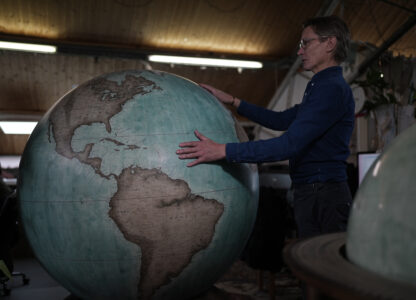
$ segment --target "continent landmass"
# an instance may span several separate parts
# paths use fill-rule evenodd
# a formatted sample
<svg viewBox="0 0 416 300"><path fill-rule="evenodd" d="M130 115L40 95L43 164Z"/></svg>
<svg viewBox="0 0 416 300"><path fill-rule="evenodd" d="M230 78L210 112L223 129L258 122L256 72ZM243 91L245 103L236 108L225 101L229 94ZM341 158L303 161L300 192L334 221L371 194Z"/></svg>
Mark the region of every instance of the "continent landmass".
<svg viewBox="0 0 416 300"><path fill-rule="evenodd" d="M56 143L56 152L61 155L69 159L76 157L81 162L91 165L95 170L99 171L101 163L101 158L96 158L92 164L91 160L86 160L89 156L89 151L91 151L89 144L85 146L84 151L78 152L74 152L71 146L71 141L74 133L77 128L83 125L89 125L95 123L104 123L107 132L111 133L110 119L115 115L122 111L124 105L127 101L132 100L134 96L147 94L155 90L162 90L155 83L141 76L136 76L128 74L121 84L102 77L92 80L79 87L64 97L59 104L52 112L49 118L49 135L50 137L51 131Z"/></svg>
<svg viewBox="0 0 416 300"><path fill-rule="evenodd" d="M215 227L224 210L224 205L217 201L192 194L187 183L182 180L174 180L157 169L142 169L138 167L128 167L118 176L111 174L117 181L117 192L111 197L109 214L127 240L138 245L142 252L140 275L141 280L138 284L138 293L142 299L150 299L157 289L166 284L180 273L190 262L195 253L208 247L215 233ZM120 85L101 76L76 89L62 100L52 112L49 119L49 142L51 133L56 143L56 152L69 159L75 158L81 162L92 167L99 176L110 179L110 175L106 175L101 172L102 158L89 156L95 143L87 143L81 152L72 151L71 142L74 132L80 126L99 122L105 125L107 132L111 133L110 118L122 111L123 105L137 95L143 95L152 91L162 89L153 82L141 76L127 75ZM126 146L125 150L133 150L141 147L136 145L127 145L112 138L103 138L117 146Z"/></svg>
<svg viewBox="0 0 416 300"><path fill-rule="evenodd" d="M141 278L139 288L141 299L150 299L158 288L169 283L171 279L179 275L190 262L194 254L206 248L211 242L215 232L215 227L224 210L224 205L213 199L206 199L200 196L192 194L188 184L182 180L174 180L157 169L143 169L136 167L131 167L123 170L117 180L118 190L109 203L111 208L109 213L112 219L116 222L126 239L141 246L142 254Z"/></svg>

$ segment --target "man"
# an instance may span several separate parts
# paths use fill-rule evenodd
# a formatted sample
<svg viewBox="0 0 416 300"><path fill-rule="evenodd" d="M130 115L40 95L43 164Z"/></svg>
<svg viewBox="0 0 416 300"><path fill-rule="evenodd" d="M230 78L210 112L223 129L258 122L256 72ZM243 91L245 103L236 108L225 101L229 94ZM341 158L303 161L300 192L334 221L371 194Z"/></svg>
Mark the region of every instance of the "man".
<svg viewBox="0 0 416 300"><path fill-rule="evenodd" d="M320 234L345 230L352 198L346 180L346 160L349 154L349 144L354 122L354 103L351 90L342 76L342 69L339 65L346 57L349 44L349 31L344 22L336 16L312 18L304 23L298 54L302 59L303 68L315 73L306 88L302 103L282 112L275 112L248 103L207 85L201 85L224 103L234 105L237 109L238 113L270 129L287 131L281 136L267 140L240 143L218 144L196 131L195 134L199 141L181 143L177 153L180 159L196 159L188 164L190 167L201 163L225 159L230 162L262 162L279 161L289 159L291 177L294 189L294 211L299 237L308 237Z"/></svg>

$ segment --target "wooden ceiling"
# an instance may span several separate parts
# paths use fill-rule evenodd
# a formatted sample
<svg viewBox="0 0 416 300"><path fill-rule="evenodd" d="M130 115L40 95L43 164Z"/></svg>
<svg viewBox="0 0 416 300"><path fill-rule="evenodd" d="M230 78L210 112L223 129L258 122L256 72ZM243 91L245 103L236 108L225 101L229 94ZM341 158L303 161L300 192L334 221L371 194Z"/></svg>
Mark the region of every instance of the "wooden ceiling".
<svg viewBox="0 0 416 300"><path fill-rule="evenodd" d="M52 55L5 51L0 51L0 113L23 112L44 113L66 92L74 86L102 73L135 68L150 68L172 72L198 82L208 83L255 103L266 106L282 80L295 55L303 21L309 17L314 16L330 2L323 0L126 0L0 0L0 40L19 41L32 41L58 45L62 51ZM379 46L416 12L416 0L340 0L333 13L344 19L350 28L353 40ZM161 53L184 54L217 57L237 57L259 59L266 62L266 67L260 70L246 70L242 72L232 69L173 66L146 62L144 56L149 53ZM396 55L416 56L416 29L414 27L388 49ZM20 154L28 137L6 136L0 132L0 154Z"/></svg>
<svg viewBox="0 0 416 300"><path fill-rule="evenodd" d="M144 50L223 54L228 55L233 54L266 58L279 58L294 54L301 30L301 23L307 18L315 15L327 1L320 0L142 0L3 0L0 3L0 34L4 36L13 35L28 38L38 38L55 41L92 44L103 44ZM371 43L378 46L416 10L416 0L341 0L335 13L342 16L350 27L353 39ZM404 55L414 55L416 50L415 32L413 31L391 48Z"/></svg>

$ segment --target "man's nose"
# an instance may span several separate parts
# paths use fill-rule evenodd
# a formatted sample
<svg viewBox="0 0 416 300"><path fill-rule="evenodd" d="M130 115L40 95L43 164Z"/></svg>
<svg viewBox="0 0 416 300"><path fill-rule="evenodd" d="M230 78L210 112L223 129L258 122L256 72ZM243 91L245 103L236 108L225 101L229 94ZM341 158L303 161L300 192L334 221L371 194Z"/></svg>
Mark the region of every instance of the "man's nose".
<svg viewBox="0 0 416 300"><path fill-rule="evenodd" d="M299 56L304 54L304 50L301 46L297 52L298 57Z"/></svg>

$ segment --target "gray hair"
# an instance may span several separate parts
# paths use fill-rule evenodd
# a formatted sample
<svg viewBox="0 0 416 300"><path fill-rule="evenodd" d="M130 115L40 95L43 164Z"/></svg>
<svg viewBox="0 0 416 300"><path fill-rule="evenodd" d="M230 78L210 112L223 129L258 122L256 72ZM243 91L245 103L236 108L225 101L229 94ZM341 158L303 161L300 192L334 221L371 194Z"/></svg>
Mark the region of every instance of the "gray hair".
<svg viewBox="0 0 416 300"><path fill-rule="evenodd" d="M347 26L343 20L336 16L325 16L323 17L319 17L311 18L307 20L303 23L303 28L310 26L317 35L323 38L332 36L336 37L337 41L336 48L334 54L334 58L336 62L341 63L346 59L348 52L350 44L350 34L349 30Z"/></svg>

